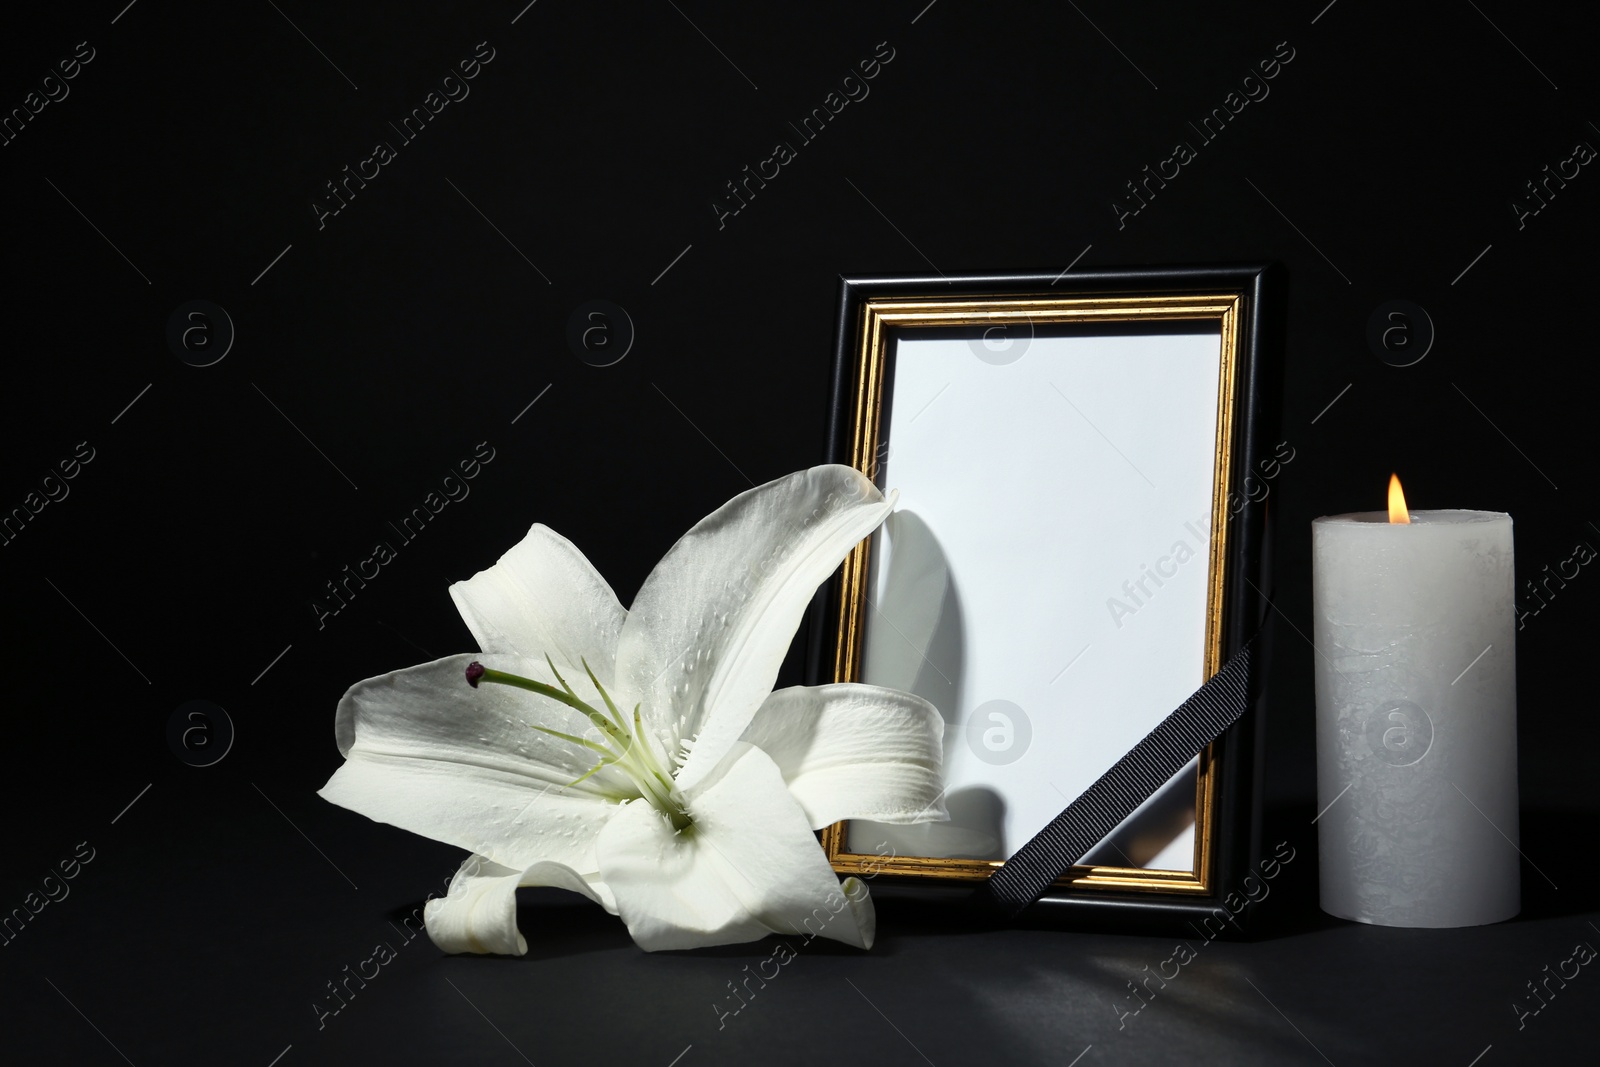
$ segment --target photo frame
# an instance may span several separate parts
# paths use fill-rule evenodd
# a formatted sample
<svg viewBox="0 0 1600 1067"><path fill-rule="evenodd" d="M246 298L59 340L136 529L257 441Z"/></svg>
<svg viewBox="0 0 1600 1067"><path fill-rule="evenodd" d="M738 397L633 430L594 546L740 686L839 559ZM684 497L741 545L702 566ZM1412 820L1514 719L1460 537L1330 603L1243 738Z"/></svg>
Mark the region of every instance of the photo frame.
<svg viewBox="0 0 1600 1067"><path fill-rule="evenodd" d="M1212 674L1263 625L1268 601L1265 545L1272 480L1293 457L1293 444L1275 437L1283 279L1272 264L842 279L829 432L830 461L852 465L901 498L886 525L852 552L816 605L809 661L811 682L862 681L918 692L944 714L947 822L893 827L852 821L823 829L822 844L836 870L939 896L970 892ZM1258 669L1250 711L1046 892L1033 913L1145 919L1209 913L1255 863L1259 852L1260 690Z"/></svg>

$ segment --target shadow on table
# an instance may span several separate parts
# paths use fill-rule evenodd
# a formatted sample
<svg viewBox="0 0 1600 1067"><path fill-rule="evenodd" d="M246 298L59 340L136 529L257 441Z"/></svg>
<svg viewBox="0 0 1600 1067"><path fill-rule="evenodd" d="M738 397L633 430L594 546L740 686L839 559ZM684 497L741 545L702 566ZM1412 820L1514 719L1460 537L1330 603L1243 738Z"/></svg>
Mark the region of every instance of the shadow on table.
<svg viewBox="0 0 1600 1067"><path fill-rule="evenodd" d="M1522 910L1514 923L1600 912L1600 884L1593 876L1599 866L1589 849L1600 814L1569 810L1523 810L1520 849L1523 855ZM1271 884L1271 894L1242 914L1243 931L1228 929L1220 939L1262 941L1294 937L1352 924L1321 911L1315 809L1307 804L1268 807L1263 817L1262 848L1269 855L1280 841L1292 846L1298 855ZM879 900L881 946L877 951L892 953L894 937L933 934L953 936L984 931L987 927L961 907L960 893L938 900L902 900L874 891ZM1070 927L1088 932L1157 932L1153 930L1112 931L1102 924L1086 924Z"/></svg>
<svg viewBox="0 0 1600 1067"><path fill-rule="evenodd" d="M1516 922L1576 915L1600 910L1600 887L1594 876L1600 872L1592 847L1600 820L1600 812L1540 809L1521 812L1522 892L1522 911Z"/></svg>
<svg viewBox="0 0 1600 1067"><path fill-rule="evenodd" d="M1600 912L1600 882L1591 876L1598 866L1587 849L1600 815L1570 810L1523 810L1521 832L1523 908L1514 922L1528 922ZM1320 910L1314 809L1293 805L1267 809L1263 825L1263 843L1268 853L1279 840L1293 845L1301 859L1285 866L1268 897L1251 907L1242 937L1230 929L1221 940L1277 940L1351 924ZM576 895L553 889L525 889L519 894L518 923L529 944L528 960L547 960L625 949L633 944L622 921ZM966 905L971 887L905 895L880 882L872 887L878 918L878 935L873 954L893 957L907 940L928 937L960 939L992 932L995 925ZM692 954L709 958L758 959L772 955L774 940L766 940L694 950ZM787 938L812 956L856 956L861 950L820 937L808 938L804 934ZM1111 930L1101 924L1086 923L1059 927L1091 932L1157 933L1147 929ZM414 908L397 909L389 918L398 924L416 913Z"/></svg>
<svg viewBox="0 0 1600 1067"><path fill-rule="evenodd" d="M1512 922L1524 922L1590 913L1600 910L1600 885L1593 876L1600 867L1590 849L1600 814L1566 809L1524 809L1521 814L1520 851L1522 855L1522 911ZM1316 827L1310 823L1315 811L1308 805L1269 808L1264 815L1263 843L1269 853L1275 842L1287 840L1311 861L1298 877L1279 877L1272 898L1263 902L1251 933L1257 939L1286 937L1344 925L1349 921L1330 916L1320 910ZM1462 877L1472 878L1472 871L1463 871Z"/></svg>

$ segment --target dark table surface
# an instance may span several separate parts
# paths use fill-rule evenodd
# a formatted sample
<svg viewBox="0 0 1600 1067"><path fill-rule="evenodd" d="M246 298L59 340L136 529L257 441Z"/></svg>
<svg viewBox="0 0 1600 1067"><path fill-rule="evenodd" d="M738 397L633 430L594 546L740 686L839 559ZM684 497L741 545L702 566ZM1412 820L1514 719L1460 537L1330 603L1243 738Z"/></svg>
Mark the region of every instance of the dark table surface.
<svg viewBox="0 0 1600 1067"><path fill-rule="evenodd" d="M644 954L615 918L558 891L522 891L519 922L531 948L526 958L444 957L406 922L427 893L439 891L456 862L450 850L342 812L316 815L314 798L272 797L270 783L239 783L232 808L200 810L181 785L160 783L116 820L84 833L94 851L65 898L47 905L0 954L6 977L2 1039L10 1063L135 1064L558 1064L865 1063L1216 1064L1482 1064L1584 1062L1594 1053L1600 980L1585 967L1564 985L1552 979L1537 1014L1526 983L1544 982L1581 943L1600 946L1600 909L1582 861L1562 861L1586 820L1527 812L1524 827L1524 913L1512 922L1461 930L1391 930L1330 919L1316 909L1316 858L1309 810L1273 810L1268 833L1301 846L1252 915L1249 941L1031 928L979 930L954 922L946 910L896 899L879 886L879 938L870 953L797 937L686 953ZM317 824L315 845L290 823Z"/></svg>

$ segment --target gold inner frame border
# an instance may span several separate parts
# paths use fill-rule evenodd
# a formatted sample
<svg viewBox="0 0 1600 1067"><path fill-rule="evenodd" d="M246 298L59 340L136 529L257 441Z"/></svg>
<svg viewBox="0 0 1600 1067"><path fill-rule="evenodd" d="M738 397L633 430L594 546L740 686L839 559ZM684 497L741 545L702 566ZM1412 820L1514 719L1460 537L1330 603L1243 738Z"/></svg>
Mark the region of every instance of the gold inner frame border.
<svg viewBox="0 0 1600 1067"><path fill-rule="evenodd" d="M1042 295L981 296L958 299L904 297L864 301L860 311L850 446L850 464L874 479L882 425L886 361L893 330L1026 323L1037 325L1209 320L1219 323L1221 338L1210 541L1203 683L1221 667L1222 604L1242 294L1235 292L1069 296ZM1082 890L1206 895L1213 883L1219 756L1213 744L1200 753L1197 773L1195 855L1192 871L1162 870L1098 865L1076 865L1054 883L1058 887ZM956 882L977 882L985 879L1005 861L856 853L848 850L848 822L838 822L821 830L821 843L836 872ZM839 578L839 616L834 648L834 682L857 681L861 670L870 537L854 548L844 561Z"/></svg>

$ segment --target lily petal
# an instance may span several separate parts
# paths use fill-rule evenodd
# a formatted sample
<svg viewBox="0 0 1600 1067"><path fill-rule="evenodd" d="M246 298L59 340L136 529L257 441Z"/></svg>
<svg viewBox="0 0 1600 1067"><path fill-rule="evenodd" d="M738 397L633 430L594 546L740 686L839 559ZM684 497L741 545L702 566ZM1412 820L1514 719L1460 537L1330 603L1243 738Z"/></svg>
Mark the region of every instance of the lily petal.
<svg viewBox="0 0 1600 1067"><path fill-rule="evenodd" d="M841 465L825 465L779 479L736 496L685 534L647 577L624 624L617 653L618 682L643 699L651 730L674 751L687 738L694 746L677 777L680 788L690 789L718 766L769 692L802 616L818 585L832 574L846 554L883 521L893 507L862 473Z"/></svg>
<svg viewBox="0 0 1600 1067"><path fill-rule="evenodd" d="M943 719L937 709L925 699L902 691L855 683L842 683L813 687L794 687L772 692L745 730L742 740L762 749L773 759L815 830L844 819L867 819L884 823L905 824L949 819L942 801L944 788L941 780Z"/></svg>
<svg viewBox="0 0 1600 1067"><path fill-rule="evenodd" d="M617 643L627 613L606 581L570 540L537 523L519 543L506 552L495 565L451 586L450 596L483 652L515 654L542 661L545 654L581 675L581 662L586 661L603 683L610 686Z"/></svg>
<svg viewBox="0 0 1600 1067"><path fill-rule="evenodd" d="M875 931L874 912L864 884L852 879L842 887L813 836L806 814L785 786L779 768L762 750L740 743L688 799L694 825L678 833L662 815L642 802L627 803L602 831L597 850L601 878L616 896L617 909L637 944L650 951L692 948L756 940L772 932L810 938L820 935L863 948L870 947Z"/></svg>
<svg viewBox="0 0 1600 1067"><path fill-rule="evenodd" d="M467 953L525 955L528 945L516 925L516 889L520 886L551 886L578 892L615 913L615 904L606 885L587 879L562 863L539 861L520 871L474 854L467 859L452 879L446 897L430 899L424 907L424 920L429 937L438 948L447 953Z"/></svg>
<svg viewBox="0 0 1600 1067"><path fill-rule="evenodd" d="M485 685L470 691L464 679L465 666L475 657L462 654L366 680L352 687L339 703L335 735L346 760L318 794L325 799L380 821L487 856L496 862L520 870L539 860L553 860L583 871L597 870L593 849L601 826L620 809L593 785L565 786L593 766L584 751L529 728L528 721L539 721L582 733L587 722L553 702L513 688ZM491 665L543 679L548 669L542 664L482 656Z"/></svg>

